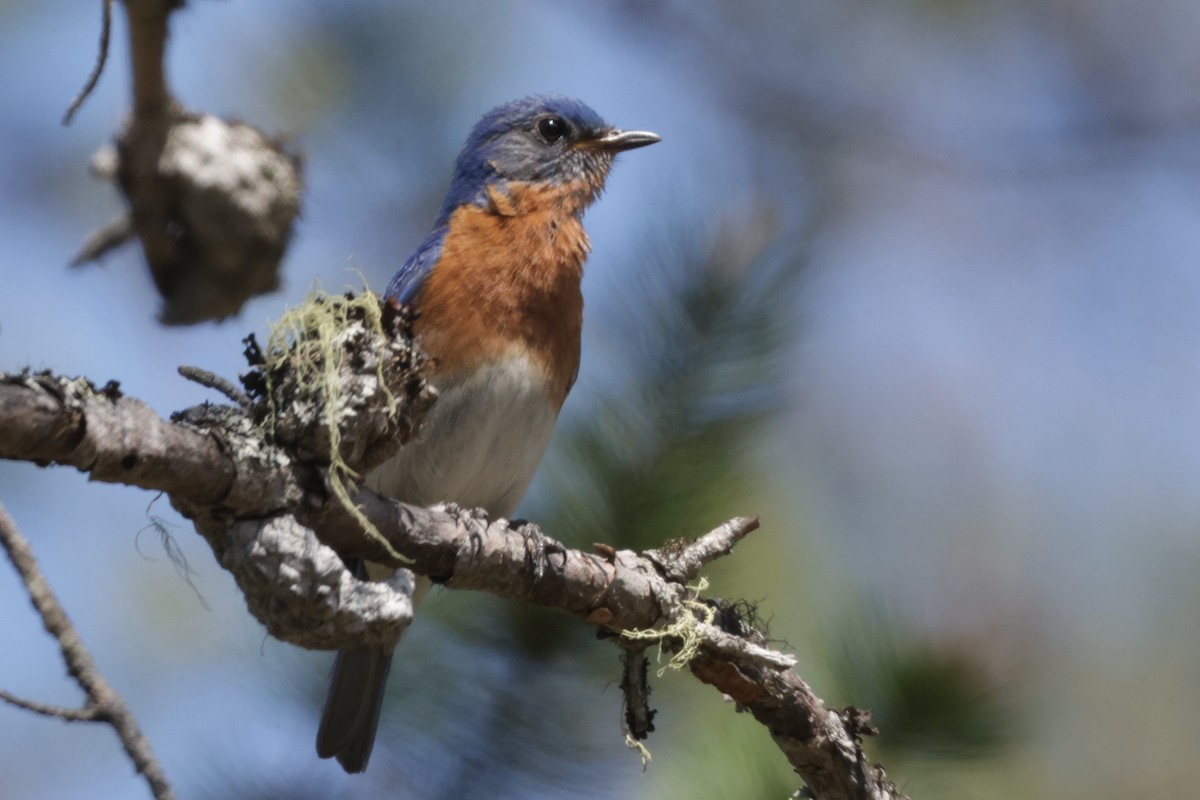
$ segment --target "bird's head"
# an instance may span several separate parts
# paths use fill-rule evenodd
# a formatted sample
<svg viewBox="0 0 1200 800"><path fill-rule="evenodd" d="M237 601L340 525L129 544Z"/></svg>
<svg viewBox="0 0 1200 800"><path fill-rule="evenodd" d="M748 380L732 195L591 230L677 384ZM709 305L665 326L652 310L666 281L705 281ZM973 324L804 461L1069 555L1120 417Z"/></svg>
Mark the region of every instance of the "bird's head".
<svg viewBox="0 0 1200 800"><path fill-rule="evenodd" d="M602 189L614 156L619 152L659 142L658 135L643 131L621 131L608 124L592 109L580 101L557 95L529 96L503 105L490 111L476 124L456 162L454 177L441 214L444 220L458 206L468 204L487 205L489 188L503 188L507 182L574 186L585 192L590 201Z"/></svg>

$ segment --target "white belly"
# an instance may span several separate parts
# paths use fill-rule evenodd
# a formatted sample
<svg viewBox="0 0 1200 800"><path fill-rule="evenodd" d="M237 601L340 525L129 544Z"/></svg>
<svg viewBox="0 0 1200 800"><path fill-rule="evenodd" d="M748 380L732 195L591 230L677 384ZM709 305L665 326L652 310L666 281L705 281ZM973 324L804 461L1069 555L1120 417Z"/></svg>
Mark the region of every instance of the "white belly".
<svg viewBox="0 0 1200 800"><path fill-rule="evenodd" d="M542 371L525 356L516 356L465 377L432 380L440 394L417 435L404 446L394 458L372 471L366 484L386 495L418 506L452 501L466 507L482 507L492 516L507 517L513 512L531 482L551 435L559 409L549 398L548 383Z"/></svg>

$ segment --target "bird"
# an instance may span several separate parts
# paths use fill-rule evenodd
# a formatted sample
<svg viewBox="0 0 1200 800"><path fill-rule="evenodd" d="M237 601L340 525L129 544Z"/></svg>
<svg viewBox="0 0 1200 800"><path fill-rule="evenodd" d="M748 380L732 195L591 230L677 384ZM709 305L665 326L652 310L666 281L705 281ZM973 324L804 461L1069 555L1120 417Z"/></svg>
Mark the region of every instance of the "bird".
<svg viewBox="0 0 1200 800"><path fill-rule="evenodd" d="M584 213L601 193L616 154L661 141L654 132L616 129L585 103L562 95L533 95L492 108L474 126L456 160L450 185L430 232L391 281L384 295L414 310L413 334L431 360L426 377L439 394L418 432L395 456L366 475L365 484L383 495L418 506L449 502L468 508L482 508L492 517L509 517L525 493L548 444L560 410L579 373L583 311L581 280L590 243L581 221ZM365 648L338 652L317 736L318 756L335 758L348 774L365 771L374 743L392 654L391 650ZM351 564L359 578L386 580L394 571L381 565ZM420 578L413 600L415 608L431 584Z"/></svg>

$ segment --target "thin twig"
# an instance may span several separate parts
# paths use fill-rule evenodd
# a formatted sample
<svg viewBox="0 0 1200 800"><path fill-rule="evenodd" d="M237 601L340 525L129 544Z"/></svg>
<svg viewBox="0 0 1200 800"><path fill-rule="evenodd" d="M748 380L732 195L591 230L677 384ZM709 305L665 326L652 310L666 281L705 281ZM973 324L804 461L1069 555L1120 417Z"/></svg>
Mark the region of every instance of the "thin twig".
<svg viewBox="0 0 1200 800"><path fill-rule="evenodd" d="M13 706L39 714L68 721L81 721L92 722L102 720L98 710L93 706L86 706L79 708L73 708L41 703L22 698L0 688L0 700L8 703Z"/></svg>
<svg viewBox="0 0 1200 800"><path fill-rule="evenodd" d="M112 24L112 10L113 0L102 0L102 27L97 60L89 77L84 87L71 103L65 113L62 122L64 126L70 125L75 114L96 87L105 67L108 55Z"/></svg>
<svg viewBox="0 0 1200 800"><path fill-rule="evenodd" d="M760 526L758 516L733 518L695 540L677 540L660 548L648 551L645 555L659 565L665 576L674 581L682 583L693 579L704 566L720 557L728 555L736 544Z"/></svg>
<svg viewBox="0 0 1200 800"><path fill-rule="evenodd" d="M180 375L188 380L221 393L242 408L248 408L251 404L249 397L226 378L198 367L184 365L177 368Z"/></svg>
<svg viewBox="0 0 1200 800"><path fill-rule="evenodd" d="M156 800L173 800L175 796L159 763L153 753L149 741L140 730L129 708L121 697L100 674L88 650L46 580L27 541L20 533L4 507L0 505L0 541L24 584L32 602L42 619L44 627L57 640L69 673L84 690L88 698L87 707L93 708L96 717L112 724L137 771L144 776Z"/></svg>
<svg viewBox="0 0 1200 800"><path fill-rule="evenodd" d="M653 720L657 712L649 706L649 697L651 690L648 678L648 670L649 662L645 655L646 644L626 641L621 643L622 678L620 686L623 696L624 725L628 735L636 741L644 741L654 729Z"/></svg>
<svg viewBox="0 0 1200 800"><path fill-rule="evenodd" d="M70 267L79 267L99 260L112 251L132 240L136 234L134 226L132 215L125 213L107 224L89 234L79 252L70 262Z"/></svg>

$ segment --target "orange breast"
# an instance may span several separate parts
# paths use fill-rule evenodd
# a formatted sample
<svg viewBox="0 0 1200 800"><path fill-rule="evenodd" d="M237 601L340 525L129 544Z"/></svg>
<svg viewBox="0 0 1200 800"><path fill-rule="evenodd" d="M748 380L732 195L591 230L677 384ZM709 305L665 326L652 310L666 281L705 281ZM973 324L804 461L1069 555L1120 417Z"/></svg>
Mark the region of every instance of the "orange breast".
<svg viewBox="0 0 1200 800"><path fill-rule="evenodd" d="M428 353L437 359L437 371L452 374L501 357L521 347L545 370L553 400L562 405L579 366L583 300L580 288L583 264L590 246L576 209L579 188L509 184L504 192L492 191L490 208L463 206L453 213L439 259L415 299L421 314L414 327Z"/></svg>

